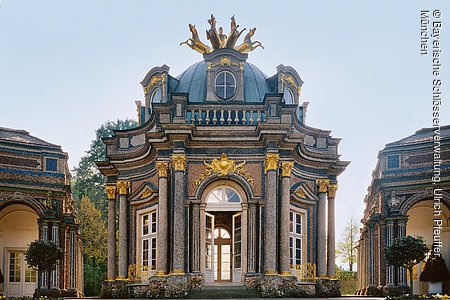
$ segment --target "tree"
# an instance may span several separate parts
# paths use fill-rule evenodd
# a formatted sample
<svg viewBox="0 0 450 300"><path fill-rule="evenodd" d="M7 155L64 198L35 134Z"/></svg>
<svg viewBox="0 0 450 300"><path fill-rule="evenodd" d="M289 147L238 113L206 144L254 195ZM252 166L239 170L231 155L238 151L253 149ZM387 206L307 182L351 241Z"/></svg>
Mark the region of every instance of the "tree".
<svg viewBox="0 0 450 300"><path fill-rule="evenodd" d="M86 296L90 296L97 295L101 288L101 282L106 278L107 260L107 231L105 221L102 219L100 210L97 209L88 197L84 196L81 200L78 212L78 218L80 226L80 233L83 244L84 267L85 281L85 286L84 291Z"/></svg>
<svg viewBox="0 0 450 300"><path fill-rule="evenodd" d="M341 259L344 263L348 263L349 267L349 271L352 272L353 270L353 266L356 262L356 249L358 242L358 237L359 229L358 225L353 218L353 214L351 214L350 218L343 232L342 241L338 243L336 251L337 255L341 257Z"/></svg>
<svg viewBox="0 0 450 300"><path fill-rule="evenodd" d="M32 267L37 269L39 275L46 271L49 272L55 268L57 264L57 261L64 258L64 251L53 242L40 240L35 240L29 245L25 255L28 264ZM38 299L40 296L40 280L38 280L38 287L37 291ZM48 283L48 289L50 289L50 280ZM39 278L42 276L37 276Z"/></svg>
<svg viewBox="0 0 450 300"><path fill-rule="evenodd" d="M424 270L422 272L420 276L420 281L437 282L441 282L445 281L450 280L450 275L444 260L440 254L436 255L432 254L427 260L425 264Z"/></svg>
<svg viewBox="0 0 450 300"><path fill-rule="evenodd" d="M130 119L125 120L109 121L100 126L96 131L96 139L92 141L89 149L81 159L77 167L74 168L73 193L74 199L78 205L78 207L83 196L87 197L92 201L96 208L100 210L102 214L102 218L106 220L107 216L107 207L106 194L104 190L105 181L105 177L100 173L95 164L95 161L101 161L106 159L106 148L101 138L111 136L114 130L122 130L132 128L137 126L137 122Z"/></svg>
<svg viewBox="0 0 450 300"><path fill-rule="evenodd" d="M410 295L413 295L413 267L417 264L425 259L428 249L422 237L413 237L408 235L401 238L395 238L391 246L386 247L385 256L387 265L392 265L398 267L402 267L406 268L409 272L410 282Z"/></svg>

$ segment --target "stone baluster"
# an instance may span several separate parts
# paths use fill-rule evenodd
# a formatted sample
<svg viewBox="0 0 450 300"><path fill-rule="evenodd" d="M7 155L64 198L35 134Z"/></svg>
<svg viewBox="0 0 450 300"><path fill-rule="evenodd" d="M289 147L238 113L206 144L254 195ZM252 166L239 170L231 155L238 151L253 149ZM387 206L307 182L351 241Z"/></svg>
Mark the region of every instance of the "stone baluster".
<svg viewBox="0 0 450 300"><path fill-rule="evenodd" d="M329 181L328 179L318 179L317 182L319 199L317 217L317 277L326 277L327 273L326 255L327 237L327 228L326 224L327 222L326 218L327 204L327 193L328 189Z"/></svg>
<svg viewBox="0 0 450 300"><path fill-rule="evenodd" d="M156 276L163 276L168 274L168 247L169 243L168 238L169 234L168 219L169 218L168 211L168 178L169 162L157 162L156 167L158 170L159 177L158 182L158 224L157 245L157 249Z"/></svg>
<svg viewBox="0 0 450 300"><path fill-rule="evenodd" d="M232 121L231 116L231 114L232 110L227 110L228 114L227 120L227 124L230 125Z"/></svg>
<svg viewBox="0 0 450 300"><path fill-rule="evenodd" d="M259 111L257 111L257 120L256 120L258 124L261 120L261 112Z"/></svg>
<svg viewBox="0 0 450 300"><path fill-rule="evenodd" d="M235 115L234 122L236 125L239 124L239 111L237 110L235 110Z"/></svg>
<svg viewBox="0 0 450 300"><path fill-rule="evenodd" d="M290 198L291 178L290 180L291 173L294 163L292 162L281 162L281 197L280 222L279 246L280 268L280 274L284 276L291 276L290 265L290 255L288 255L290 248Z"/></svg>
<svg viewBox="0 0 450 300"><path fill-rule="evenodd" d="M116 185L107 185L105 186L108 202L108 229L107 227L108 235L108 261L107 276L107 280L115 280L116 276L116 208L115 210L116 204Z"/></svg>
<svg viewBox="0 0 450 300"><path fill-rule="evenodd" d="M335 250L335 197L338 186L334 184L330 184L328 187L328 213L327 236L327 277L335 277L335 255L336 257Z"/></svg>
<svg viewBox="0 0 450 300"><path fill-rule="evenodd" d="M195 110L194 109L190 110L191 113L190 124L194 124L195 122Z"/></svg>
<svg viewBox="0 0 450 300"><path fill-rule="evenodd" d="M206 116L205 120L206 124L205 122L206 125L209 124L210 120L209 114L210 116L210 111L208 108L206 111L206 115L205 118Z"/></svg>
<svg viewBox="0 0 450 300"><path fill-rule="evenodd" d="M127 279L128 275L128 233L127 202L127 197L130 187L130 181L118 181L117 186L119 206L119 248L118 271L118 275L117 279L122 280Z"/></svg>
<svg viewBox="0 0 450 300"><path fill-rule="evenodd" d="M220 124L223 125L225 121L224 116L224 110L222 110L224 109L220 110Z"/></svg>
<svg viewBox="0 0 450 300"><path fill-rule="evenodd" d="M218 119L217 118L217 110L213 110L213 124L217 124Z"/></svg>
<svg viewBox="0 0 450 300"><path fill-rule="evenodd" d="M174 211L173 228L173 248L172 267L171 274L176 275L180 275L185 274L185 207L184 203L185 197L185 171L187 166L185 154L174 154L171 159L172 163L172 167L174 184L174 196L173 207Z"/></svg>
<svg viewBox="0 0 450 300"><path fill-rule="evenodd" d="M276 271L277 245L276 243L277 239L277 225L276 221L277 217L277 172L278 168L279 154L275 153L267 153L265 159L265 165L266 183L265 187L266 191L265 219L264 230L265 245L264 266L264 273L267 275L275 275L279 273Z"/></svg>

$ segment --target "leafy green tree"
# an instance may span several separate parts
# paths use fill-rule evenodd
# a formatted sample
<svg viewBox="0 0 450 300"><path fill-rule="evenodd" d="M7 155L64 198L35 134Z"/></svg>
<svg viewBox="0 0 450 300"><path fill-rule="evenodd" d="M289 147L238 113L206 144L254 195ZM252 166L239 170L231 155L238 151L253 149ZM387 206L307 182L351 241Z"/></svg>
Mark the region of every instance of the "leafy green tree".
<svg viewBox="0 0 450 300"><path fill-rule="evenodd" d="M352 272L353 270L353 266L356 262L356 249L358 242L358 237L359 229L358 224L354 221L353 214L352 214L345 228L342 236L342 240L338 243L337 242L336 254L341 258L342 262L347 263L349 267L349 271Z"/></svg>
<svg viewBox="0 0 450 300"><path fill-rule="evenodd" d="M29 245L25 255L28 265L38 270L38 274L40 275L45 271L49 272L55 268L59 260L64 258L64 251L59 247L51 241L35 240ZM37 294L40 298L40 280L38 280L38 285ZM48 289L50 289L50 280L48 283ZM38 276L39 279L42 276Z"/></svg>
<svg viewBox="0 0 450 300"><path fill-rule="evenodd" d="M408 235L401 238L396 238L391 246L386 247L385 256L387 265L392 265L398 267L402 267L406 268L409 272L410 286L410 295L413 295L413 267L417 264L425 259L428 249L422 237L413 237Z"/></svg>
<svg viewBox="0 0 450 300"><path fill-rule="evenodd" d="M81 159L77 167L75 167L73 171L74 175L73 186L73 195L78 207L83 196L87 197L94 203L95 207L101 211L103 220L106 220L107 216L107 207L106 194L104 190L105 181L105 177L100 173L95 164L95 161L101 161L106 159L106 148L101 138L111 136L114 130L121 130L128 129L138 126L137 122L131 119L121 120L114 121L109 121L100 126L96 131L96 138L92 141L89 149Z"/></svg>
<svg viewBox="0 0 450 300"><path fill-rule="evenodd" d="M80 226L80 233L83 244L85 284L84 291L86 296L92 296L97 295L101 289L101 282L106 279L107 259L107 231L105 221L101 218L101 213L87 197L83 195L78 212L78 218Z"/></svg>

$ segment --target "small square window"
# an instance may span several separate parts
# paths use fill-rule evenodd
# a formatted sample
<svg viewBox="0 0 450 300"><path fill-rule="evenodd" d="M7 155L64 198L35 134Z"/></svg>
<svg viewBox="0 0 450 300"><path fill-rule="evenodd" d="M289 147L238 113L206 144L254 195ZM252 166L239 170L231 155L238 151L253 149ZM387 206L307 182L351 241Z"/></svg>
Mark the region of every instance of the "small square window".
<svg viewBox="0 0 450 300"><path fill-rule="evenodd" d="M46 171L57 171L57 159L51 158L46 158Z"/></svg>
<svg viewBox="0 0 450 300"><path fill-rule="evenodd" d="M387 167L388 169L392 169L399 168L400 166L399 156L397 155L387 156Z"/></svg>

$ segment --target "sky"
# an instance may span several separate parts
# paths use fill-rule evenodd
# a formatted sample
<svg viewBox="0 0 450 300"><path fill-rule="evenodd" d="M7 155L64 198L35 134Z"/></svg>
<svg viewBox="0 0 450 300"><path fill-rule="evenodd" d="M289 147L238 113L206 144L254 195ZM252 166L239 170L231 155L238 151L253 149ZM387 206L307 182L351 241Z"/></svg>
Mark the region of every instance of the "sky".
<svg viewBox="0 0 450 300"><path fill-rule="evenodd" d="M387 144L412 134L420 128L432 126L432 70L431 53L427 56L420 55L420 11L439 9L442 13L442 91L444 101L441 112L441 123L450 124L449 84L450 16L450 3L445 0L429 2L421 1L233 1L114 1L72 1L0 0L0 126L28 130L31 134L61 146L70 156L69 165L74 168L95 137L95 130L106 121L136 117L135 100L143 100L143 90L139 83L152 67L168 64L171 76L177 76L189 66L202 59L201 55L178 43L190 37L188 23L196 24L202 40L206 41L207 20L212 12L216 16L218 25L228 29L230 16L234 15L241 28L257 27L253 40L261 41L265 49L259 48L249 54L248 60L270 76L276 73L276 65L283 64L295 67L304 82L300 101L310 101L306 122L309 126L331 130L334 137L342 138L339 150L342 160L353 161L339 179L339 188L336 200L336 229L338 241L351 214L358 220L362 217L363 202L377 158L377 153Z"/></svg>

